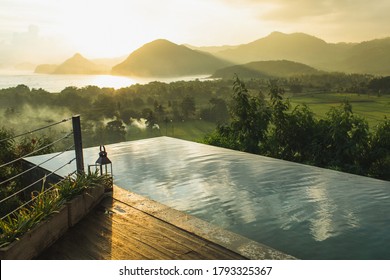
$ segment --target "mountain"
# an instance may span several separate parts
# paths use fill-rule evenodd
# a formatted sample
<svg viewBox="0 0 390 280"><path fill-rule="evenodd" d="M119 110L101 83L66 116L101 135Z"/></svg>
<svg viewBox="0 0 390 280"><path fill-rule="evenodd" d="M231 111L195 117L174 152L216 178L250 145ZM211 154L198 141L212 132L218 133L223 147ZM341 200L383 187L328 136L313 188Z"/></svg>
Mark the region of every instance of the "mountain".
<svg viewBox="0 0 390 280"><path fill-rule="evenodd" d="M350 49L348 53L340 62L337 66L341 71L359 73L367 73L381 75L390 75L390 38L385 38L383 39L377 39L369 41L363 42L354 46Z"/></svg>
<svg viewBox="0 0 390 280"><path fill-rule="evenodd" d="M74 56L68 59L59 65L51 64L44 64L38 65L35 69L34 73L49 74L80 74L89 75L104 74L109 73L110 67L102 65L95 64L95 63L87 59L77 52Z"/></svg>
<svg viewBox="0 0 390 280"><path fill-rule="evenodd" d="M211 53L212 54L220 52L226 50L234 49L238 46L227 45L219 46L205 46L199 47L187 44L185 44L183 45L193 50L197 50L203 52Z"/></svg>
<svg viewBox="0 0 390 280"><path fill-rule="evenodd" d="M233 49L221 51L215 54L218 57L241 64L256 61L281 60L289 60L307 64L311 66L315 66L323 68L327 68L329 59L334 56L342 52L345 46L331 45L320 39L313 36L302 33L285 34L280 32L273 32L268 36L247 44L240 45Z"/></svg>
<svg viewBox="0 0 390 280"><path fill-rule="evenodd" d="M307 65L295 62L284 60L277 61L264 61L252 62L247 64L239 65L232 66L217 70L212 76L214 78L232 78L236 74L241 78L257 78L261 77L265 78L278 77L287 77L297 75L314 74L319 73L319 71Z"/></svg>
<svg viewBox="0 0 390 280"><path fill-rule="evenodd" d="M81 54L76 53L75 55L58 66L53 73L54 74L102 74L104 73L108 70L103 68L105 67L96 64L80 55Z"/></svg>
<svg viewBox="0 0 390 280"><path fill-rule="evenodd" d="M215 57L210 54L194 50L182 45L178 45L163 39L159 39L146 44L129 55L125 61L113 67L112 74L118 75L158 77L170 77L211 74L217 69L231 65L227 62Z"/></svg>
<svg viewBox="0 0 390 280"><path fill-rule="evenodd" d="M338 43L336 44L328 43L321 39L302 33L285 34L280 32L274 32L269 35L256 41L213 53L216 57L239 64L243 64L255 61L282 60L288 60L306 64L315 68L328 71L340 71L350 73L361 73L385 75L390 75L390 38L378 39L370 41L358 43Z"/></svg>
<svg viewBox="0 0 390 280"><path fill-rule="evenodd" d="M36 67L34 73L43 74L50 74L54 73L58 66L59 65L53 64L42 64L37 66Z"/></svg>

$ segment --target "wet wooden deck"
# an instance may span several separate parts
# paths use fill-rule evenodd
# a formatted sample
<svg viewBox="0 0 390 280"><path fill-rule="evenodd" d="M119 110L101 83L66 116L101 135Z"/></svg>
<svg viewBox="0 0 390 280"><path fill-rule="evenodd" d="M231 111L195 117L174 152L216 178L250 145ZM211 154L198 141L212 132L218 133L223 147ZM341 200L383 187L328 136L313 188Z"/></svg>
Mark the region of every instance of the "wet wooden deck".
<svg viewBox="0 0 390 280"><path fill-rule="evenodd" d="M119 199L115 197L106 197L97 207L75 226L69 229L67 233L47 250L40 255L38 259L83 260L87 259L92 260L100 259L109 260L146 260L151 259L156 260L167 259L171 260L182 259L188 260L229 259L246 259L243 256L185 230L134 207L128 203Z"/></svg>

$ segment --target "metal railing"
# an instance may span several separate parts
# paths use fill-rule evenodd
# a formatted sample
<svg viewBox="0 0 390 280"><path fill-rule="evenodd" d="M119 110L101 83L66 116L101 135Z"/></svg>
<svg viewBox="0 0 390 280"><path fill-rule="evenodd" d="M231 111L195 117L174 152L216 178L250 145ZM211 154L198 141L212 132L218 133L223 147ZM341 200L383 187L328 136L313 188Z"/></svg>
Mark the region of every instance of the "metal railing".
<svg viewBox="0 0 390 280"><path fill-rule="evenodd" d="M38 163L33 164L16 174L12 174L11 176L0 181L0 188L5 188L23 176L29 175L30 178L35 177L30 174L45 173L41 176L39 175L37 180L30 182L24 186L20 186L5 197L0 197L0 209L4 206L6 202L21 195L26 192L33 190L41 181L44 185L46 180L52 176L56 178L54 181L60 182L64 179L57 175L58 171L71 164L76 160L76 168L67 175L71 176L74 174L84 172L82 141L81 133L80 116L77 115L72 117L29 131L13 136L8 137L0 140L0 144L7 141L14 141L14 139L24 136L34 134L40 131L72 121L72 130L65 133L65 135L60 137L41 147L7 162L0 162L0 169L10 167L20 162L26 162L26 158L38 153L68 139L73 135L72 144L66 147L60 151L52 154L52 155ZM75 149L75 157L68 161L62 163L58 168L51 172L46 171L45 169L42 169L44 164L54 160L72 149ZM28 200L24 200L13 209L2 215L0 219L4 219L32 202L38 197L32 195L32 198ZM53 185L49 187L45 187L44 192L50 191L55 186ZM46 172L38 172L38 170L44 170Z"/></svg>

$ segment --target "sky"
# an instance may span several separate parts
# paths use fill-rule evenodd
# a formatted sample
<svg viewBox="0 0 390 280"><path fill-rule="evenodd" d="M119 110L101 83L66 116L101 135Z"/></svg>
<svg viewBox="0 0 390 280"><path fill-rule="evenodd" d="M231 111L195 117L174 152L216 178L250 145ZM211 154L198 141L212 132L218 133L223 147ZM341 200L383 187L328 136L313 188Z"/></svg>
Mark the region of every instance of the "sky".
<svg viewBox="0 0 390 280"><path fill-rule="evenodd" d="M0 65L12 61L42 63L69 56L77 51L88 58L115 57L127 55L144 44L156 39L163 38L178 44L188 44L196 46L236 45L250 42L266 36L275 31L287 33L302 32L318 37L328 42L358 42L390 36L390 1L386 0L254 0L101 0L69 0L65 1L33 0L0 0Z"/></svg>

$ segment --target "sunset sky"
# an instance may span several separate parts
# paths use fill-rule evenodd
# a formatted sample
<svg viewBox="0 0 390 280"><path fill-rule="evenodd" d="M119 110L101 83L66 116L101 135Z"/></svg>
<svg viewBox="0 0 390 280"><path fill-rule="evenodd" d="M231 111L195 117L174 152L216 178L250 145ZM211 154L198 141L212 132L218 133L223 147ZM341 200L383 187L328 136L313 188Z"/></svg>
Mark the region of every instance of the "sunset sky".
<svg viewBox="0 0 390 280"><path fill-rule="evenodd" d="M150 41L160 38L164 38L179 44L187 43L197 46L235 44L247 43L268 35L273 31L279 31L287 33L302 32L316 36L328 42L357 42L390 36L390 1L386 0L294 0L167 0L162 1L150 0L74 0L60 1L38 0L0 0L0 56L27 57L27 49L36 57L44 56L67 55L77 51L90 58L128 55L133 50Z"/></svg>

